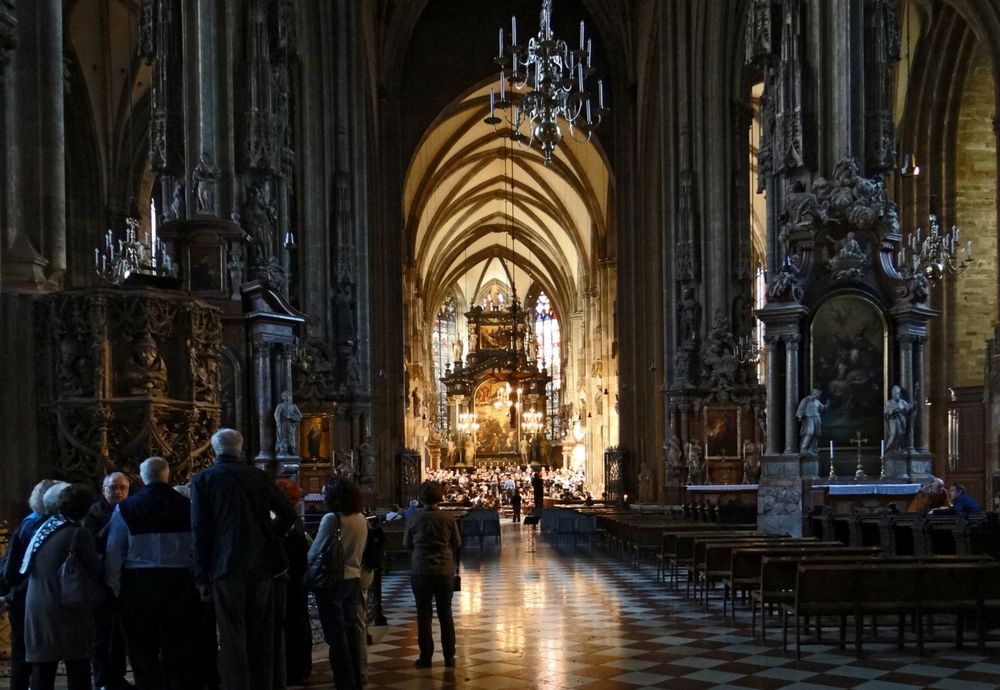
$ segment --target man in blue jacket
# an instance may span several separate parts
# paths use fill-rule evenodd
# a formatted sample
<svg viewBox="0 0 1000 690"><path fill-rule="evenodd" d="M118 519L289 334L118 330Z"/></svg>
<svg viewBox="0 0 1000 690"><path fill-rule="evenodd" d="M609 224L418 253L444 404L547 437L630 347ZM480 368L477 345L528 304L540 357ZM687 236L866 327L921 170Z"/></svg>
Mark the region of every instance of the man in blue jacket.
<svg viewBox="0 0 1000 690"><path fill-rule="evenodd" d="M169 486L170 469L167 461L160 457L150 457L140 465L140 476L144 485L137 493L117 505L110 522L105 560L105 581L116 598L135 678L140 688L195 688L191 660L194 655L192 623L196 616L197 597L192 574L191 508L189 500Z"/></svg>

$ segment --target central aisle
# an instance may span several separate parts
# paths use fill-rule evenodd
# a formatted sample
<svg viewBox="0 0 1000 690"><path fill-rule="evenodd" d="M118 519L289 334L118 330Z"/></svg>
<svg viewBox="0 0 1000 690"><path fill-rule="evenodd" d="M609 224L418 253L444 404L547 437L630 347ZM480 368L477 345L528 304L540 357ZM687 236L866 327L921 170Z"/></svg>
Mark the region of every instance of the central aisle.
<svg viewBox="0 0 1000 690"><path fill-rule="evenodd" d="M969 651L956 651L947 643L929 645L929 658L919 659L912 648L900 653L889 643L868 643L862 660L827 644L804 647L802 662L781 651L779 624L773 622L768 643L751 640L749 613L742 608L735 624L722 618L718 593L710 612L655 580L652 564L637 572L595 548L593 555L566 545L558 549L538 538L536 553L528 552L528 528L505 523L500 551L489 538L482 556L474 545L466 547L462 565L463 591L455 595L454 607L457 636L457 667L444 667L436 618L434 625L436 649L431 670L412 666L417 654L415 615L407 574L399 570L384 581L384 606L390 627L372 629L378 642L369 647L368 690L435 688L513 688L618 690L648 687L665 688L882 688L901 690L932 687L962 689L995 688L1000 667ZM325 644L314 649L316 675L309 688L330 687Z"/></svg>

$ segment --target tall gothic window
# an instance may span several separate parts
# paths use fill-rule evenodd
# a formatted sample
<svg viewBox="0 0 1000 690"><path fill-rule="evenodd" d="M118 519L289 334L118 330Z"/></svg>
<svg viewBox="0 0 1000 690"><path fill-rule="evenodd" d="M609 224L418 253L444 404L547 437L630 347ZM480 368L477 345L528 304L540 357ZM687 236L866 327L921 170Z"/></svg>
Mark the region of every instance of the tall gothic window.
<svg viewBox="0 0 1000 690"><path fill-rule="evenodd" d="M459 341L457 322L457 309L453 298L449 297L441 305L436 315L434 329L432 335L432 353L434 365L434 375L437 394L437 423L439 431L448 432L447 425L448 416L447 403L447 388L440 379L444 376L448 367L453 366L452 357L452 344Z"/></svg>
<svg viewBox="0 0 1000 690"><path fill-rule="evenodd" d="M545 292L539 294L535 307L535 332L538 360L547 370L552 379L547 388L546 414L549 437L558 440L563 438L562 420L559 413L561 406L561 342L558 318Z"/></svg>
<svg viewBox="0 0 1000 690"><path fill-rule="evenodd" d="M752 87L751 98L753 117L749 134L749 176L748 187L750 195L749 203L750 261L752 269L752 277L753 306L755 310L763 308L766 303L767 284L766 263L766 192L758 175L758 156L761 133L761 99L763 95L763 83L759 82ZM756 369L758 381L763 381L765 368L764 330L762 324L754 317L753 335L760 352L760 357Z"/></svg>

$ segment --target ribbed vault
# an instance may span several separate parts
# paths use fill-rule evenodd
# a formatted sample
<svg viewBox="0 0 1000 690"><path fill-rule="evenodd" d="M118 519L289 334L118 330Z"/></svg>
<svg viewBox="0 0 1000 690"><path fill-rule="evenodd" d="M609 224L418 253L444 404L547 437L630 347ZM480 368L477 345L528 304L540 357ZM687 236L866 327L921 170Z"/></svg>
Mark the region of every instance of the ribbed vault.
<svg viewBox="0 0 1000 690"><path fill-rule="evenodd" d="M576 310L578 293L590 286L595 247L607 228L611 182L603 154L595 143L583 144L564 138L550 167L544 167L538 148L527 148L495 133L483 120L489 108L489 85L483 85L451 103L425 134L414 155L406 177L403 210L410 253L413 258L416 283L424 297L425 320L430 319L445 297L456 293L467 303L484 283L496 278L513 285L522 298L534 284L546 292L560 314Z"/></svg>

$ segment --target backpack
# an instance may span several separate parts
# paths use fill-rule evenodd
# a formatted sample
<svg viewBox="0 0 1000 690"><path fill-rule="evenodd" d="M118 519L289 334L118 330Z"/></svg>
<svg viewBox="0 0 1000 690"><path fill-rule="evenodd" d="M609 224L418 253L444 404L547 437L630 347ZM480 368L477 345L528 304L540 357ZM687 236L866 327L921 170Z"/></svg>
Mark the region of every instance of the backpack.
<svg viewBox="0 0 1000 690"><path fill-rule="evenodd" d="M321 545L322 548L316 550L310 549L306 571L303 577L305 587L310 591L319 592L337 589L343 583L346 557L343 545L340 517L335 513L330 513L335 524L330 531L326 543Z"/></svg>

